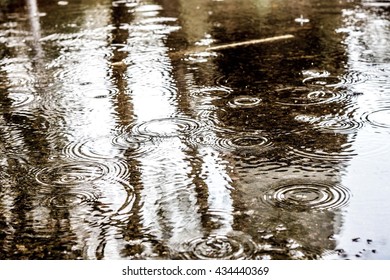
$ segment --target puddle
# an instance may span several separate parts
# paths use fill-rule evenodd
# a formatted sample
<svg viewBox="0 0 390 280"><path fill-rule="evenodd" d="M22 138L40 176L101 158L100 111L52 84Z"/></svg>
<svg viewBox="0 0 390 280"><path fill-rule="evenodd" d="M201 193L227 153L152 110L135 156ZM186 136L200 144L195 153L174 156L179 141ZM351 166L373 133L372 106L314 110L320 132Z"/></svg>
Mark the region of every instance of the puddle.
<svg viewBox="0 0 390 280"><path fill-rule="evenodd" d="M389 5L382 1L296 1L293 6L277 0L219 1L183 0L161 1L126 0L46 1L0 1L0 203L1 259L300 259L390 259L389 221L390 205L388 201L390 104Z"/></svg>

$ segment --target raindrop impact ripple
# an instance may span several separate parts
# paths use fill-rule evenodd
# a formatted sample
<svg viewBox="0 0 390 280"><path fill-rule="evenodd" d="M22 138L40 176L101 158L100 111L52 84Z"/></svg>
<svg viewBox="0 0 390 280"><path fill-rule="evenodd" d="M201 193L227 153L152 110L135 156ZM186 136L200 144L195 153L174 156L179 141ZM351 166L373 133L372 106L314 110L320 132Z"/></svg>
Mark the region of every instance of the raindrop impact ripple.
<svg viewBox="0 0 390 280"><path fill-rule="evenodd" d="M287 87L285 88L279 89L274 92L275 94L273 97L277 104L295 106L303 106L314 105L331 102L343 98L343 93L340 91L333 91L326 89L317 89L313 90L312 88L304 87Z"/></svg>
<svg viewBox="0 0 390 280"><path fill-rule="evenodd" d="M235 233L223 235L212 235L196 238L189 241L183 246L188 249L182 255L184 259L213 260L249 259L257 252L257 246L248 235L233 232Z"/></svg>
<svg viewBox="0 0 390 280"><path fill-rule="evenodd" d="M136 135L156 137L164 138L171 137L176 137L193 133L201 128L201 124L195 120L189 118L181 117L175 117L169 118L156 119L145 122L140 124L133 127L133 131Z"/></svg>
<svg viewBox="0 0 390 280"><path fill-rule="evenodd" d="M351 196L351 194L349 190L343 186L338 184L325 182L307 181L297 181L285 182L279 185L271 187L262 197L263 202L273 207L277 207L289 211L327 210L338 209L347 205Z"/></svg>

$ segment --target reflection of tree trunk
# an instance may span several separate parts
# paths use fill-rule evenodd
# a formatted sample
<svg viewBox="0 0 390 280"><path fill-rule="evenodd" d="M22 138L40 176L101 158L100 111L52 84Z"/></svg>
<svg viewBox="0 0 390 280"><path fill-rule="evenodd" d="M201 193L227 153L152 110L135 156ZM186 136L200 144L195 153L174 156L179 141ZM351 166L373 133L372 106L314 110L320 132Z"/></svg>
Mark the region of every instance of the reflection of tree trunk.
<svg viewBox="0 0 390 280"><path fill-rule="evenodd" d="M41 36L41 28L39 20L39 13L37 5L37 0L27 0L27 4L30 23L32 33L34 41L33 42L36 53L37 58L42 58L43 56L43 52L42 47L40 42Z"/></svg>
<svg viewBox="0 0 390 280"><path fill-rule="evenodd" d="M120 26L124 23L130 23L133 19L133 15L121 6L113 6L112 8L111 19L112 23L115 28L111 32L111 40L109 43L110 47L113 51L113 55L111 61L112 69L112 73L115 85L118 91L115 109L117 110L119 120L123 126L132 124L133 117L133 113L130 90L126 76L127 67L124 61L128 55L127 51L120 51L126 46L129 35L129 30Z"/></svg>
<svg viewBox="0 0 390 280"><path fill-rule="evenodd" d="M115 28L111 32L111 40L108 44L113 51L113 55L111 60L113 81L118 92L114 101L118 117L117 121L124 127L129 126L134 122L133 102L131 96L131 84L128 83L127 74L127 66L125 62L128 56L128 51L120 51L127 46L130 34L128 28L121 28L124 23L130 24L134 19L133 14L128 12L127 9L120 5L111 7L111 19L112 23ZM125 241L130 244L121 249L120 254L124 256L132 256L138 252L140 244L132 240L141 240L143 237L141 215L140 217L141 206L139 193L142 188L141 175L139 171L139 162L133 158L130 151L125 153L125 160L130 171L129 183L133 186L135 194L135 200L132 209L121 233Z"/></svg>

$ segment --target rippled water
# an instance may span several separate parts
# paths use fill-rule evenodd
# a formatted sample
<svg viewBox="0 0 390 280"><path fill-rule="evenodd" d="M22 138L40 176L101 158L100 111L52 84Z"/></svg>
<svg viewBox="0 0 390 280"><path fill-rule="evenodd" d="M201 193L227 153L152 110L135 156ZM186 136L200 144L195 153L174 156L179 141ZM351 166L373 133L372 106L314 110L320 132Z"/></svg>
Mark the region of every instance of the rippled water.
<svg viewBox="0 0 390 280"><path fill-rule="evenodd" d="M6 0L0 2L0 259L390 259L389 195L390 125L390 6L388 1L360 0L337 1L227 0L153 0L104 0L68 1Z"/></svg>

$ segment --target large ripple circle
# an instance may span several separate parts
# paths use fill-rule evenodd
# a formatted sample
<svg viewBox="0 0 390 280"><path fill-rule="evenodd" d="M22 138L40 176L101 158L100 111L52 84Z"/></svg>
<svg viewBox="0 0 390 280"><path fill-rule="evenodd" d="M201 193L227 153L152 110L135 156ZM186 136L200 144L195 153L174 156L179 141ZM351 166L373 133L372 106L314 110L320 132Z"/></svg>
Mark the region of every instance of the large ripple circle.
<svg viewBox="0 0 390 280"><path fill-rule="evenodd" d="M349 190L341 185L322 182L291 182L289 183L285 183L272 188L265 193L262 198L265 203L272 206L282 208L291 211L324 210L331 209L337 209L347 205L351 195Z"/></svg>
<svg viewBox="0 0 390 280"><path fill-rule="evenodd" d="M103 163L89 162L76 162L72 163L61 164L57 166L53 166L44 168L37 172L35 176L37 182L43 185L76 185L84 183L91 182L98 180L105 176L110 172L110 168Z"/></svg>
<svg viewBox="0 0 390 280"><path fill-rule="evenodd" d="M374 111L365 113L363 116L363 120L366 121L374 127L387 129L390 128L390 109L388 108L385 108Z"/></svg>

